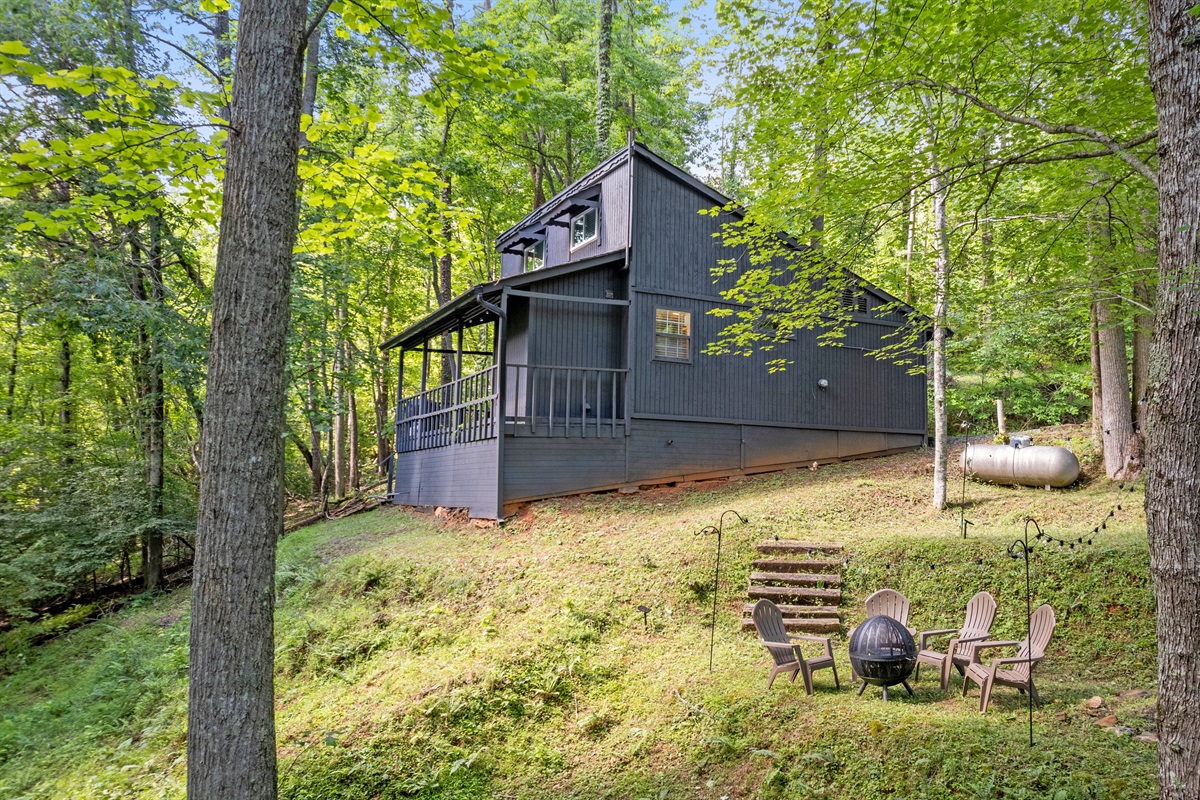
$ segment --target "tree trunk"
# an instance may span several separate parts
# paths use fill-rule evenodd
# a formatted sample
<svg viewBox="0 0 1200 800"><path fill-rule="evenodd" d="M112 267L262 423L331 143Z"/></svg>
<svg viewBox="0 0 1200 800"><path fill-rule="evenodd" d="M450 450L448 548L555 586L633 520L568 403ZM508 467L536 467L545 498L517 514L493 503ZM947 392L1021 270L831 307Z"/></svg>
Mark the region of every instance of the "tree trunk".
<svg viewBox="0 0 1200 800"><path fill-rule="evenodd" d="M15 400L15 391L18 369L19 347L23 332L23 309L19 305L16 311L15 326L10 353L10 358L8 369L6 392L7 396L5 410L6 416L9 421L13 419Z"/></svg>
<svg viewBox="0 0 1200 800"><path fill-rule="evenodd" d="M932 505L939 511L946 507L947 494L948 450L947 446L946 369L946 325L948 309L949 246L947 227L947 210L948 190L934 162L932 190L934 209L934 228L936 247L932 354L934 425L934 437L935 443Z"/></svg>
<svg viewBox="0 0 1200 800"><path fill-rule="evenodd" d="M217 91L223 91L225 81L231 73L232 63L232 42L230 38L229 9L215 12L213 26L213 33L215 42L216 64L215 71L221 83ZM218 116L228 121L229 115L228 105L223 105L218 110Z"/></svg>
<svg viewBox="0 0 1200 800"><path fill-rule="evenodd" d="M74 411L71 379L72 357L70 333L66 326L61 326L59 332L59 345L58 420L63 451L62 462L65 468L71 466L74 461L73 449L75 444L73 427Z"/></svg>
<svg viewBox="0 0 1200 800"><path fill-rule="evenodd" d="M1090 354L1091 376L1091 396L1092 442L1095 449L1102 452L1104 440L1103 433L1103 398L1102 394L1103 378L1101 368L1099 331L1098 320L1098 303L1093 292L1093 300L1090 306Z"/></svg>
<svg viewBox="0 0 1200 800"><path fill-rule="evenodd" d="M615 0L600 0L597 49L596 128L597 158L603 158L607 153L607 147L612 124L613 110L611 82L611 51L613 40L613 19L615 8Z"/></svg>
<svg viewBox="0 0 1200 800"><path fill-rule="evenodd" d="M346 316L345 297L339 294L336 309L337 327L334 334L336 338L332 375L333 395L332 460L333 474L333 496L337 499L346 495L346 398L345 375L347 374L345 352L345 322Z"/></svg>
<svg viewBox="0 0 1200 800"><path fill-rule="evenodd" d="M1194 0L1151 0L1149 6L1150 73L1159 124L1159 277L1155 327L1150 360L1146 498L1151 570L1157 606L1159 787L1161 800L1196 800L1200 795L1200 727L1196 723L1197 688L1200 684L1200 491L1200 472L1196 456L1200 449L1200 288L1196 272L1200 259L1200 46L1200 19L1193 12Z"/></svg>
<svg viewBox="0 0 1200 800"><path fill-rule="evenodd" d="M1144 308L1138 308L1135 312L1133 320L1132 387L1132 401L1136 435L1144 437L1146 422L1146 396L1149 377L1149 360L1153 322L1153 312L1143 309L1153 309L1154 300L1145 281L1139 280L1133 284L1134 299Z"/></svg>
<svg viewBox="0 0 1200 800"><path fill-rule="evenodd" d="M236 74L232 93L220 232L214 286L191 615L187 751L187 794L190 800L273 800L277 796L273 680L273 629L275 546L283 528L285 371L292 257L297 225L297 148L307 4L306 0L242 1Z"/></svg>
<svg viewBox="0 0 1200 800"><path fill-rule="evenodd" d="M153 319L148 334L148 359L145 365L145 449L146 483L150 515L156 520L162 518L164 509L163 500L165 469L165 401L163 371L163 342L157 319ZM161 216L155 215L149 221L150 244L146 272L149 284L149 299L154 317L159 317L166 300L162 275L162 231ZM143 545L143 574L145 591L154 591L160 583L163 564L163 534L157 523L145 531Z"/></svg>
<svg viewBox="0 0 1200 800"><path fill-rule="evenodd" d="M352 386L347 393L347 421L348 457L347 473L348 493L357 492L360 487L358 435L358 422L355 391Z"/></svg>
<svg viewBox="0 0 1200 800"><path fill-rule="evenodd" d="M1106 473L1110 479L1125 479L1129 465L1129 445L1133 430L1128 374L1128 360L1124 327L1114 308L1115 303L1109 296L1101 296L1096 304L1101 378L1103 451Z"/></svg>
<svg viewBox="0 0 1200 800"><path fill-rule="evenodd" d="M391 442L388 433L390 419L391 393L389 381L390 365L390 349L380 352L374 383L374 398L376 433L376 469L379 476L387 475L386 461L391 454ZM382 339L388 338L390 325L390 300L392 293L392 276L389 271L385 284L385 301L382 308L380 330Z"/></svg>
<svg viewBox="0 0 1200 800"><path fill-rule="evenodd" d="M306 48L304 85L302 99L301 114L306 115L311 119L315 119L315 103L317 91L319 68L320 26L317 26L309 37ZM300 138L300 145L301 149L308 147L308 139L305 133L301 131Z"/></svg>
<svg viewBox="0 0 1200 800"><path fill-rule="evenodd" d="M309 450L311 454L308 460L311 472L312 488L313 497L321 497L324 472L324 466L322 454L322 442L320 421L320 405L317 390L317 384L315 375L316 365L312 355L312 345L308 344L308 359L306 377L306 415L308 420L310 436Z"/></svg>

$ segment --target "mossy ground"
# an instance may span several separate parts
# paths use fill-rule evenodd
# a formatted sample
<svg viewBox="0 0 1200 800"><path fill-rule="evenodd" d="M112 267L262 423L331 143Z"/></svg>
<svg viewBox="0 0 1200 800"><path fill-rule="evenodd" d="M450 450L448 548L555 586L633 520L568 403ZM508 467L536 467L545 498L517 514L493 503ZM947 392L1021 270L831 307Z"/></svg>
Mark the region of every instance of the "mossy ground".
<svg viewBox="0 0 1200 800"><path fill-rule="evenodd" d="M1074 431L1089 476L1066 492L968 485L969 540L960 539L957 509L938 514L928 507L930 452L624 495L593 495L534 504L499 529L480 529L391 508L307 528L281 543L278 574L277 679L280 786L284 798L495 797L580 798L1149 798L1156 795L1154 745L1116 736L1097 726L1080 704L1098 694L1126 726L1153 729L1153 696L1118 700L1120 691L1154 688L1154 623L1140 488L1131 494L1096 476L1078 430ZM1037 670L1046 704L1034 712L1035 746L1029 747L1024 697L1000 688L987 715L977 714L977 691L963 700L957 679L945 695L924 675L913 699L897 691L885 705L873 689L860 698L850 686L844 637L834 637L843 689L835 691L829 671L818 673L815 698L786 682L766 691L766 652L738 625L754 542L776 536L846 544L844 616L854 625L865 594L889 584L910 596L916 628L952 627L970 595L984 587L999 599L996 636L1022 638L1024 566L1005 554L1029 514L1060 539L1081 537L1106 520L1092 546L1033 553L1034 603L1052 603L1060 620L1048 661ZM0 797L179 797L183 796L188 594L141 598L132 608L32 649L10 636L0 667ZM714 537L693 535L731 507L751 520L725 529L713 671L708 670ZM651 608L645 628L639 604Z"/></svg>

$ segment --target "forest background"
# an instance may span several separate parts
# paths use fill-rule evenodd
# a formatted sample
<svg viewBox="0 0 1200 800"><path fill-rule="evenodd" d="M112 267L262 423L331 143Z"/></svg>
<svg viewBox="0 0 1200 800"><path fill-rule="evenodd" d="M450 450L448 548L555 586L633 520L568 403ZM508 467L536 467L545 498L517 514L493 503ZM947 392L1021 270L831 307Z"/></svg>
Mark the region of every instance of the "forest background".
<svg viewBox="0 0 1200 800"><path fill-rule="evenodd" d="M472 7L411 2L387 5L337 4L308 40L301 142L301 227L294 265L288 374L287 477L292 498L325 502L375 488L386 469L396 368L377 344L472 285L498 276L495 236L625 143L628 133L703 177L751 212L727 237L748 252L733 300L744 303L711 354L745 352L840 315L836 293L780 291L767 266L779 231L820 246L789 268L823 286L846 266L948 328L940 403L937 352L932 353L938 433L993 430L994 399L1004 399L1011 428L1091 419L1112 478L1138 469L1156 265L1155 112L1147 75L1146 10L1117 3L958 4L934 13L861 4L724 3L686 8L630 0L499 0ZM8 2L0 22L0 215L5 235L0 256L0 624L11 627L48 605L118 582L153 588L193 550L212 278L237 11L218 3Z"/></svg>

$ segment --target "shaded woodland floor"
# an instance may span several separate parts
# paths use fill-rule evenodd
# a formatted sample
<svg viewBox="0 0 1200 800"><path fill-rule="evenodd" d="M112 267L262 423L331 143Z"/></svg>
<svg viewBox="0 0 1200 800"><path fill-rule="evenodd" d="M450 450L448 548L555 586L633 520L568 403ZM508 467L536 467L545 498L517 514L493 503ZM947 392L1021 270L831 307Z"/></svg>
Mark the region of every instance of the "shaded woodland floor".
<svg viewBox="0 0 1200 800"><path fill-rule="evenodd" d="M302 529L281 543L278 575L277 682L281 796L286 798L495 797L552 798L1146 798L1155 797L1155 745L1112 734L1085 702L1095 695L1126 727L1147 732L1154 728L1154 623L1140 486L1128 493L1098 476L1081 427L1038 434L1039 443L1069 440L1084 460L1085 478L1064 492L967 485L968 540L959 537L959 509L929 510L931 452L627 494L592 495L533 504L498 529L483 529L390 508ZM955 626L967 599L981 588L994 592L1000 604L994 635L1021 639L1025 568L1005 553L1029 514L1058 539L1094 538L1091 547L1037 549L1033 557L1033 602L1053 604L1060 623L1038 683L1046 704L1034 712L1035 747L1029 747L1024 697L998 688L988 715L977 714L977 690L963 700L956 677L948 694L924 675L912 699L896 691L886 705L874 689L859 698L850 685L844 635L834 637L842 690L822 671L813 699L786 682L766 691L767 653L738 627L755 542L774 537L843 542L849 558L842 612L849 626L860 620L862 598L886 584L909 595L917 629ZM138 599L123 611L35 648L7 633L0 665L0 795L7 797L183 797L188 595L182 591ZM693 534L732 507L750 522L726 527L712 673L708 670L714 538Z"/></svg>

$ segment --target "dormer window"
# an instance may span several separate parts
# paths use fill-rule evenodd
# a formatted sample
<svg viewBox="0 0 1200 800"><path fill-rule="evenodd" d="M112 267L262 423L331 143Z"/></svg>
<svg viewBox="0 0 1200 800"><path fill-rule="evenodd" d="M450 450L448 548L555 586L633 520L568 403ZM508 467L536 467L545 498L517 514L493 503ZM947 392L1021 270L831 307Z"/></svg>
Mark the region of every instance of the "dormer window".
<svg viewBox="0 0 1200 800"><path fill-rule="evenodd" d="M598 208L593 206L572 217L570 221L571 243L571 250L576 249L596 239L598 235Z"/></svg>
<svg viewBox="0 0 1200 800"><path fill-rule="evenodd" d="M545 244L544 240L538 240L525 248L523 252L523 268L525 272L529 272L544 267L544 248Z"/></svg>

